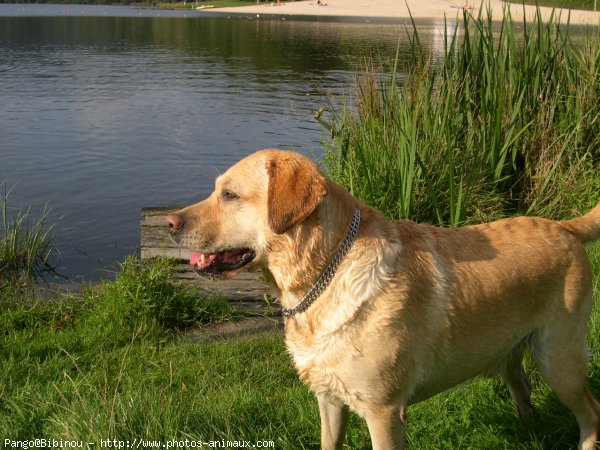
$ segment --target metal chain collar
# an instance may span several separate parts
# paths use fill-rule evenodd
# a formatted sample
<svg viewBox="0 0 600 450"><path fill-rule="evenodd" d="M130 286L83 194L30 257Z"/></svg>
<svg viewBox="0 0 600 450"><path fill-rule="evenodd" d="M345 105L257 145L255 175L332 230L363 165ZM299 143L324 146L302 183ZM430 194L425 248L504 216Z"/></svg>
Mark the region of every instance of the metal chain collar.
<svg viewBox="0 0 600 450"><path fill-rule="evenodd" d="M347 235L340 247L333 256L328 266L324 269L319 278L313 287L296 306L289 308L282 308L282 313L283 317L288 318L298 313L306 311L325 289L329 284L333 278L339 265L352 246L358 233L361 219L361 211L357 207L354 212L351 224Z"/></svg>

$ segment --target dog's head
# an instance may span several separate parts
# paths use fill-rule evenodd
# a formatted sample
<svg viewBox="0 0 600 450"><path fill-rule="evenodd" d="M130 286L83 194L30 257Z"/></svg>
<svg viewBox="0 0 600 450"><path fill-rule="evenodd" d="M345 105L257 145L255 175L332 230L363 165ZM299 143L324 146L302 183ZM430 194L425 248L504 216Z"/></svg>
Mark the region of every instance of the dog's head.
<svg viewBox="0 0 600 450"><path fill-rule="evenodd" d="M194 251L190 262L199 274L219 275L237 270L245 266L264 263L269 244L276 236L287 232L310 216L328 193L327 180L314 163L298 153L276 150L261 150L240 161L216 179L214 192L205 200L167 216L166 220L172 237L175 241Z"/></svg>

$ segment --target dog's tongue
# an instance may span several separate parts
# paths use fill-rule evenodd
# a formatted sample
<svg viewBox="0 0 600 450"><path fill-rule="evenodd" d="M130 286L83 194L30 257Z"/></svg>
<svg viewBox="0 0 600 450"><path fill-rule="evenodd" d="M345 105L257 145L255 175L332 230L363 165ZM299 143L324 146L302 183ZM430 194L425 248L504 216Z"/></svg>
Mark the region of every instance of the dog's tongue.
<svg viewBox="0 0 600 450"><path fill-rule="evenodd" d="M193 253L190 259L190 265L197 266L201 269L208 267L216 258L218 256L214 253L205 254L200 252L193 252Z"/></svg>
<svg viewBox="0 0 600 450"><path fill-rule="evenodd" d="M195 266L201 259L202 253L198 252L193 252L193 253L189 261L190 265Z"/></svg>

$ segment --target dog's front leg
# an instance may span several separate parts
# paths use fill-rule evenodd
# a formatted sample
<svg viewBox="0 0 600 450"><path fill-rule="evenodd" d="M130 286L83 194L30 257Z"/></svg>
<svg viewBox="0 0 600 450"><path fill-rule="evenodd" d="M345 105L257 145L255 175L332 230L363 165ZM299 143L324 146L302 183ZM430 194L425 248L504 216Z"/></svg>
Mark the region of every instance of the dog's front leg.
<svg viewBox="0 0 600 450"><path fill-rule="evenodd" d="M324 394L318 394L317 397L320 411L321 423L321 445L323 450L341 450L343 447L343 443L348 421L349 411L347 406L332 401L329 397Z"/></svg>
<svg viewBox="0 0 600 450"><path fill-rule="evenodd" d="M367 412L366 419L371 438L373 450L402 450L404 446L406 424L405 410L403 407L391 406L382 406L376 410Z"/></svg>

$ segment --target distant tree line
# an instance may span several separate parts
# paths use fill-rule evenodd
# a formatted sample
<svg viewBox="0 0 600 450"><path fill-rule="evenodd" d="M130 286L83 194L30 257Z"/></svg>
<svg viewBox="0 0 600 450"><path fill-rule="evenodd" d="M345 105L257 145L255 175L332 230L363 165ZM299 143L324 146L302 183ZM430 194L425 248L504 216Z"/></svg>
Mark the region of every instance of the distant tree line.
<svg viewBox="0 0 600 450"><path fill-rule="evenodd" d="M570 9L593 10L598 10L600 7L600 0L510 0L511 3L515 3L519 4L523 3L548 7Z"/></svg>

